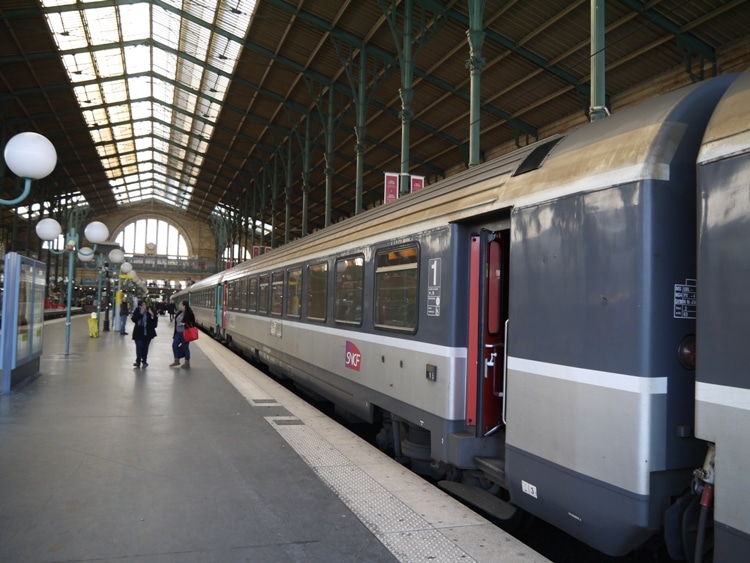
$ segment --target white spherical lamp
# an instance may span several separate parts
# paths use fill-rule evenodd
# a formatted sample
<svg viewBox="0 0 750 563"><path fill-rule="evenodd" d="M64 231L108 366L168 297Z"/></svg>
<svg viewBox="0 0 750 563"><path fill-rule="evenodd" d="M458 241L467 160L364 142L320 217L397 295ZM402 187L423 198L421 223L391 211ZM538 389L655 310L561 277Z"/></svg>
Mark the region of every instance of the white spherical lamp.
<svg viewBox="0 0 750 563"><path fill-rule="evenodd" d="M133 265L128 262L127 262L122 265L120 269L121 273L125 274L129 274L132 270L132 266Z"/></svg>
<svg viewBox="0 0 750 563"><path fill-rule="evenodd" d="M108 229L104 223L98 221L94 221L86 226L84 233L87 240L95 244L100 244L106 241L109 235Z"/></svg>
<svg viewBox="0 0 750 563"><path fill-rule="evenodd" d="M40 239L47 241L51 241L57 239L62 232L61 225L55 219L49 218L45 218L37 223L35 230Z"/></svg>
<svg viewBox="0 0 750 563"><path fill-rule="evenodd" d="M91 262L94 258L94 253L92 249L88 247L81 247L78 251L77 255L80 261L86 263Z"/></svg>
<svg viewBox="0 0 750 563"><path fill-rule="evenodd" d="M46 177L53 171L57 161L57 156L54 146L45 136L32 132L26 132L15 135L6 145L4 153L5 160L11 171L21 178L34 179L40 179Z"/></svg>
<svg viewBox="0 0 750 563"><path fill-rule="evenodd" d="M120 264L124 262L124 254L122 250L118 248L115 248L110 251L108 255L108 259L110 263L116 264Z"/></svg>

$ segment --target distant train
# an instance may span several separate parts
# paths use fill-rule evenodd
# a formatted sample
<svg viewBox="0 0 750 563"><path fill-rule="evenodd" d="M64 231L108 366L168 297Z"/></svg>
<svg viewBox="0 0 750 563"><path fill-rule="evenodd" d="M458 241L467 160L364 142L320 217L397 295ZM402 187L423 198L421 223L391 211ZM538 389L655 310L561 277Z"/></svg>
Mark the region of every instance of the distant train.
<svg viewBox="0 0 750 563"><path fill-rule="evenodd" d="M340 413L380 426L379 443L417 471L437 477L445 489L507 519L525 510L605 553L622 556L661 533L672 558L698 560L711 551L716 562L738 561L750 552L750 363L745 355L750 322L750 71L716 78L662 96L450 177L420 192L366 212L194 284L172 299L189 298L200 325L208 332L283 377L333 402Z"/></svg>

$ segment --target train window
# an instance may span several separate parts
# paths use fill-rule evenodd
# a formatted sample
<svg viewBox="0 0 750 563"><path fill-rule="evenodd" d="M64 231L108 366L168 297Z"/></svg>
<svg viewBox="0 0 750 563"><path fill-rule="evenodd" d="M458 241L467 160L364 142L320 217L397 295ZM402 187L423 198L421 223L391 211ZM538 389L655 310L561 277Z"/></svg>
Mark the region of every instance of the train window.
<svg viewBox="0 0 750 563"><path fill-rule="evenodd" d="M251 312L256 312L257 308L258 290L258 277L254 277L248 280L248 310Z"/></svg>
<svg viewBox="0 0 750 563"><path fill-rule="evenodd" d="M240 281L239 289L238 302L238 309L242 311L247 311L247 300L248 284L248 280L245 278Z"/></svg>
<svg viewBox="0 0 750 563"><path fill-rule="evenodd" d="M328 282L327 281L327 263L322 263L309 266L308 271L307 300L307 318L311 320L322 321L326 320Z"/></svg>
<svg viewBox="0 0 750 563"><path fill-rule="evenodd" d="M335 322L361 325L362 319L364 258L360 256L338 259L336 263L336 305Z"/></svg>
<svg viewBox="0 0 750 563"><path fill-rule="evenodd" d="M281 315L283 311L283 289L284 275L283 271L272 272L272 279L271 298L272 304L271 313L274 315Z"/></svg>
<svg viewBox="0 0 750 563"><path fill-rule="evenodd" d="M417 299L418 291L418 273L419 253L416 244L403 247L384 249L377 252L376 257L375 284L375 326L379 328L404 331L412 331L417 327L418 309Z"/></svg>
<svg viewBox="0 0 750 563"><path fill-rule="evenodd" d="M292 269L287 271L286 314L289 316L300 317L301 311L302 271L300 267L297 269Z"/></svg>
<svg viewBox="0 0 750 563"><path fill-rule="evenodd" d="M259 277L259 292L258 312L264 314L268 314L269 293L269 274L264 274Z"/></svg>
<svg viewBox="0 0 750 563"><path fill-rule="evenodd" d="M232 308L235 310L239 310L240 306L240 281L238 280L233 283L234 296L233 294Z"/></svg>
<svg viewBox="0 0 750 563"><path fill-rule="evenodd" d="M227 284L226 305L229 310L233 310L236 308L235 299L235 288L236 282L231 282Z"/></svg>

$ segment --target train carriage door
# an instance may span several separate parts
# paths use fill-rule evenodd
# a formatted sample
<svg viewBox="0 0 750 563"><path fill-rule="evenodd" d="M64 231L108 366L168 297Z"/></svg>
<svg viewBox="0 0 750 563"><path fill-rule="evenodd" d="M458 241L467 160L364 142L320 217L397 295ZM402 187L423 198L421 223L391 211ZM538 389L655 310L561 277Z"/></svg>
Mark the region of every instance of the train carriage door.
<svg viewBox="0 0 750 563"><path fill-rule="evenodd" d="M489 435L501 427L502 403L504 399L504 348L508 303L509 231L482 231L471 236L470 263L468 364L467 395L467 424L476 427L478 436Z"/></svg>

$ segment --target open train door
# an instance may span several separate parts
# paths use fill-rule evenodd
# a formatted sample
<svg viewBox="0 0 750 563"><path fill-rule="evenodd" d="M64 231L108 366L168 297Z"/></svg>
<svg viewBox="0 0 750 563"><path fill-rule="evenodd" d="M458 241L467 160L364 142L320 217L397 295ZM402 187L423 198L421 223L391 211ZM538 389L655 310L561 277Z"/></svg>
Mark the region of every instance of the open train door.
<svg viewBox="0 0 750 563"><path fill-rule="evenodd" d="M477 234L471 235L470 264L468 365L467 382L467 424L476 427L476 437L491 435L502 427L502 418L504 395L504 370L506 323L508 315L508 299L509 231L491 231L483 229Z"/></svg>

